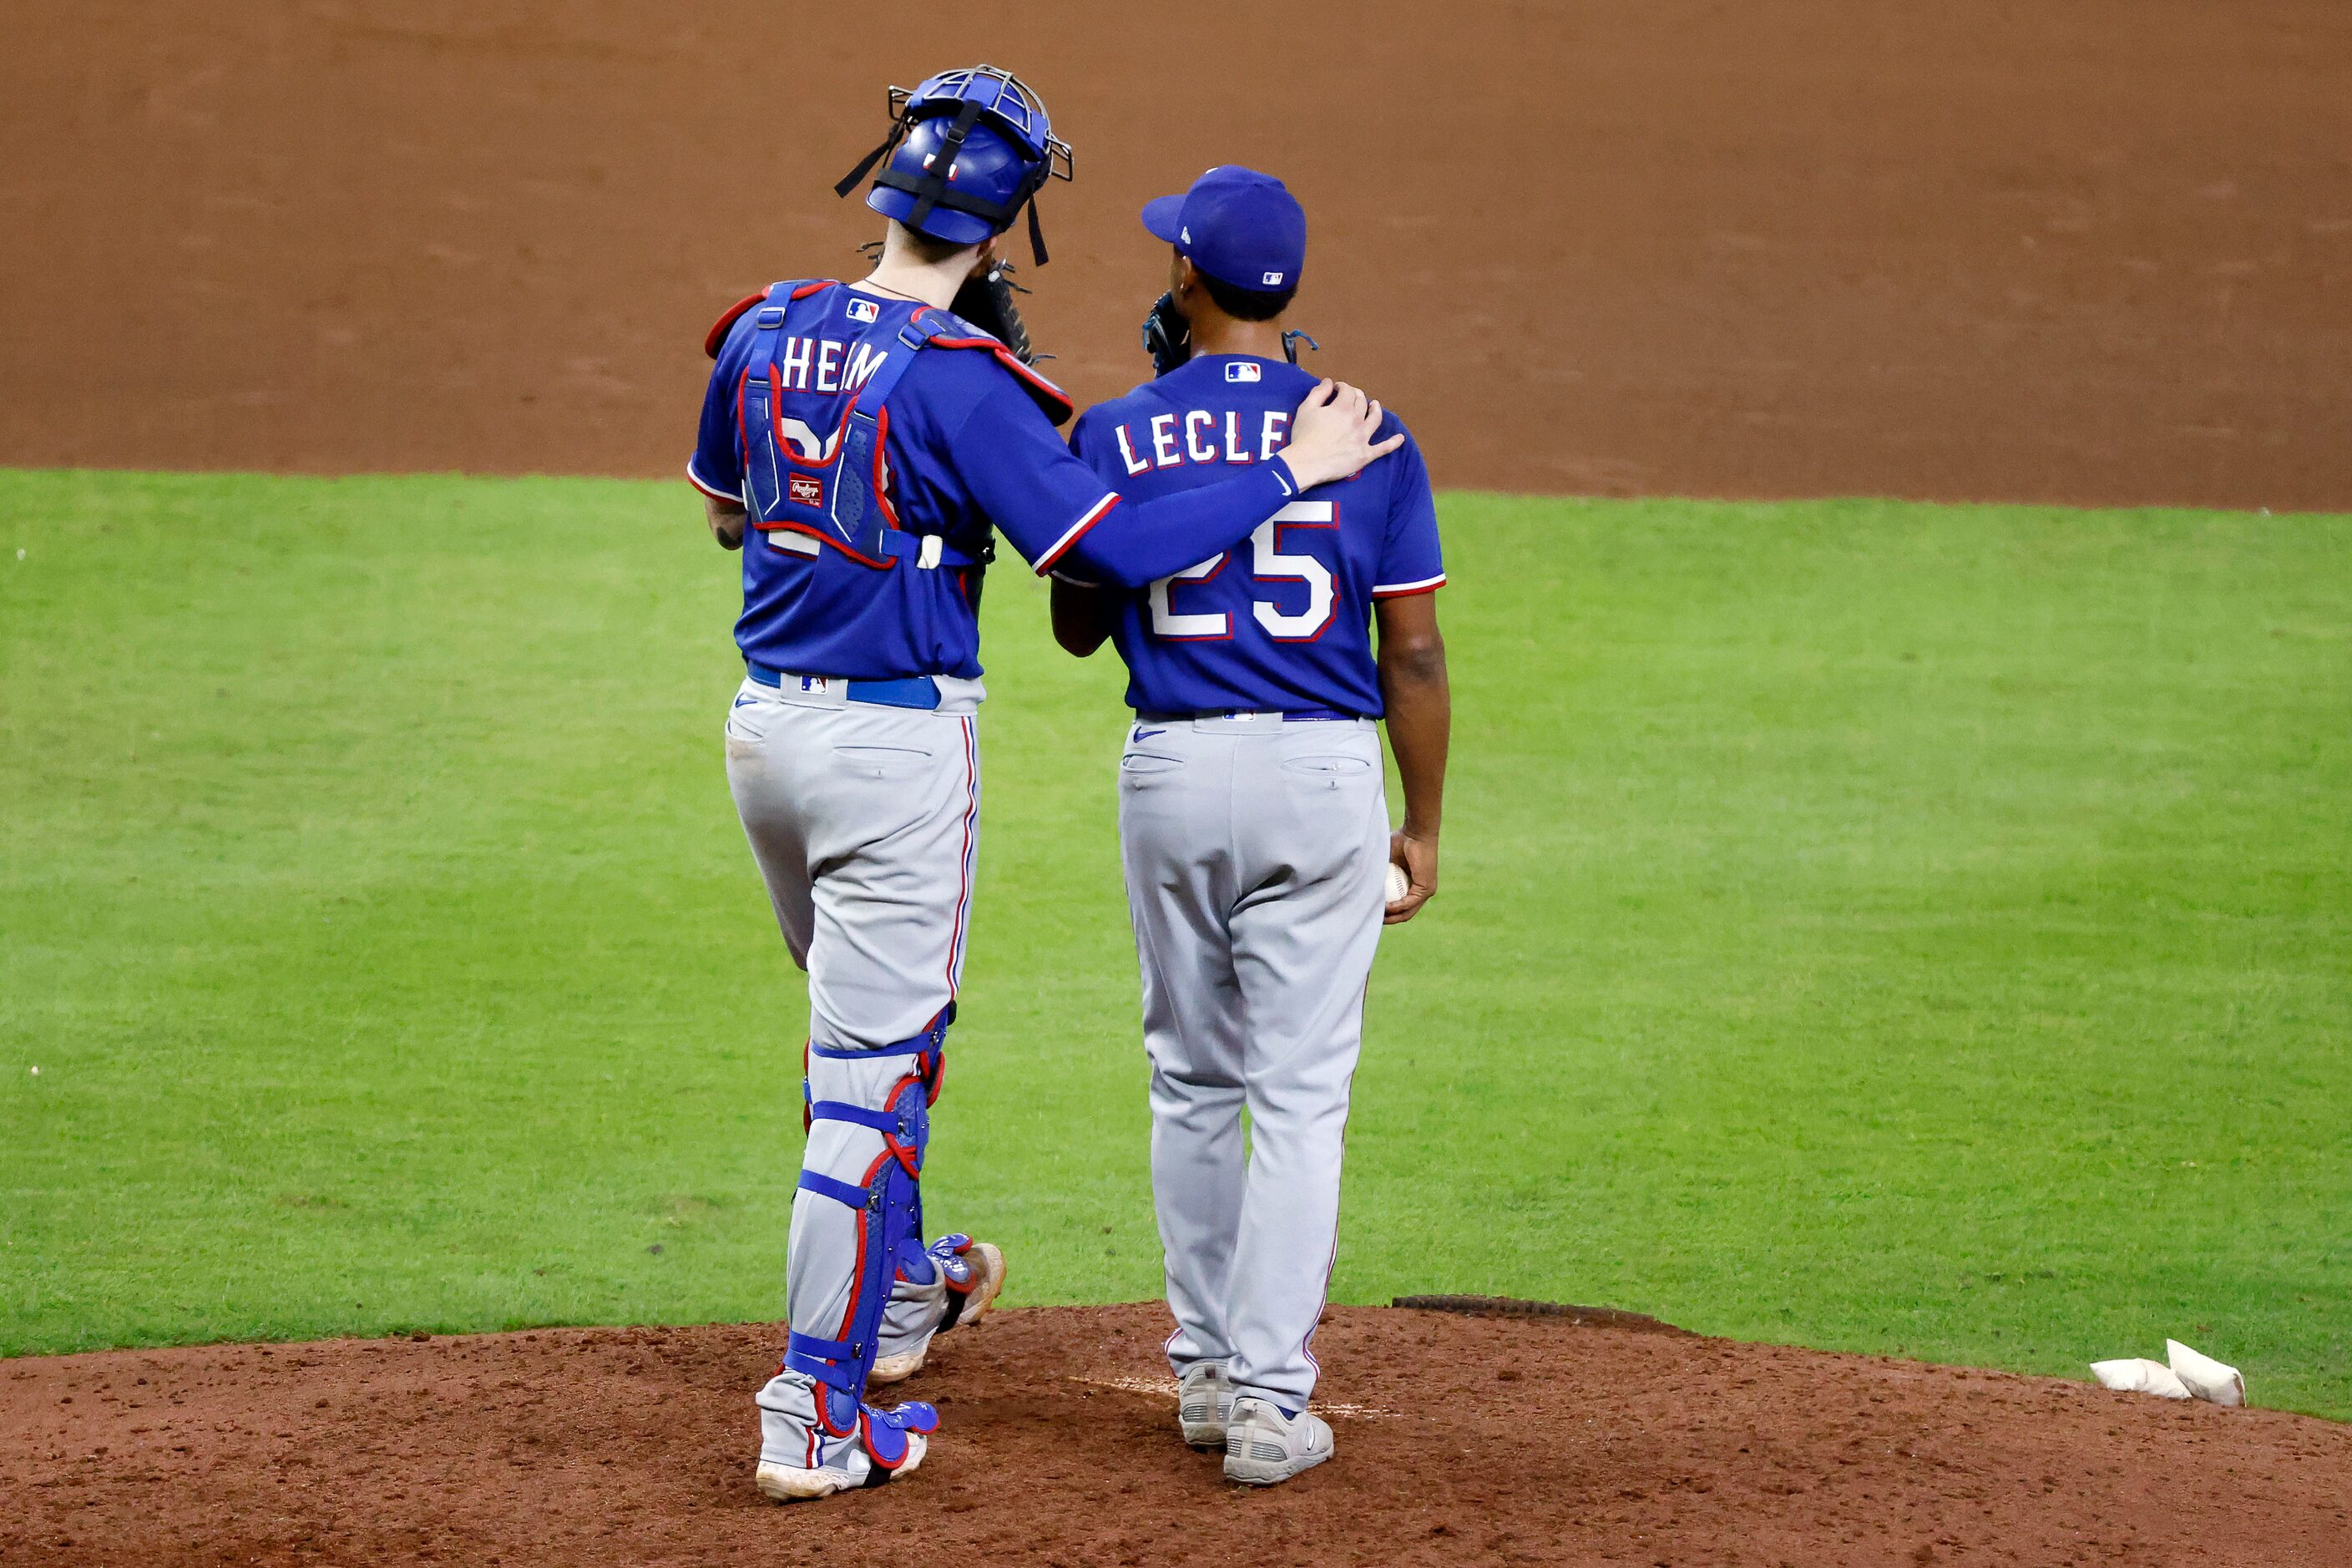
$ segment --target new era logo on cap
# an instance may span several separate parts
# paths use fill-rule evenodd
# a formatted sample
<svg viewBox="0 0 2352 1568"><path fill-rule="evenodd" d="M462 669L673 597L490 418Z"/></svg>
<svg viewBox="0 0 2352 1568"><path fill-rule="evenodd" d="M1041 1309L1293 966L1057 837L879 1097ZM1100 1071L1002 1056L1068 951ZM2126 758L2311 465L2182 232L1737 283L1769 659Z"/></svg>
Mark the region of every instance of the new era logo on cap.
<svg viewBox="0 0 2352 1568"><path fill-rule="evenodd" d="M1258 363L1251 361L1234 361L1225 365L1224 377L1228 383L1256 383L1261 380L1262 369Z"/></svg>

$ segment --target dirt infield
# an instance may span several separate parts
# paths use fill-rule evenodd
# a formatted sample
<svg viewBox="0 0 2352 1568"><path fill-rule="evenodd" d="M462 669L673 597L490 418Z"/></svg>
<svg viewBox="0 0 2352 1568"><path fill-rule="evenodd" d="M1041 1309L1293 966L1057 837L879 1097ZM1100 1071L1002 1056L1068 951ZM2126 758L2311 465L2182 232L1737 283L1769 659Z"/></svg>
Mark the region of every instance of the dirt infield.
<svg viewBox="0 0 2352 1568"><path fill-rule="evenodd" d="M1074 391L1094 400L1140 377L1134 331L1161 264L1133 208L1215 161L1252 161L1288 175L1307 200L1316 237L1298 318L1328 344L1322 363L1375 387L1421 431L1441 483L1543 491L1937 497L2352 508L2352 10L2337 0L2084 0L1892 5L1882 0L1663 0L1616 5L1379 0L1187 9L1230 58L1185 61L1162 9L1057 4L795 7L738 0L677 7L595 0L265 0L236 6L90 2L22 10L0 61L0 463L675 474L688 445L703 329L719 307L772 276L845 269L873 221L827 189L879 133L882 84L982 55L1029 72L1078 147L1080 183L1046 197L1055 262L1040 281L1038 337Z"/></svg>
<svg viewBox="0 0 2352 1568"><path fill-rule="evenodd" d="M1176 1440L1160 1307L1015 1310L943 1341L907 1393L940 1403L945 1431L922 1471L886 1489L784 1510L752 1489L751 1391L772 1365L780 1326L544 1331L492 1337L121 1352L5 1363L0 1380L0 1562L50 1564L519 1563L606 1564L1013 1563L1057 1564L1446 1563L1688 1564L2179 1563L2339 1566L2352 1559L2352 1430L2279 1413L2179 1405L2069 1383L1535 1319L1489 1320L1378 1309L1336 1309L1318 1339L1339 1457L1284 1489L1245 1495Z"/></svg>

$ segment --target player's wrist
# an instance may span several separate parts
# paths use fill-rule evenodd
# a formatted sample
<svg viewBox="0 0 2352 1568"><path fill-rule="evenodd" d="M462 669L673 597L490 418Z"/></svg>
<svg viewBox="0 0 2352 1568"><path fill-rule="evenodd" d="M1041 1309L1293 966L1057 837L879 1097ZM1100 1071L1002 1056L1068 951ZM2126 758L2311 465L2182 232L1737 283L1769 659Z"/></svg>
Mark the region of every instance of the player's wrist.
<svg viewBox="0 0 2352 1568"><path fill-rule="evenodd" d="M1409 810L1399 831L1405 837L1433 845L1437 844L1440 835L1440 823L1435 817L1418 816Z"/></svg>

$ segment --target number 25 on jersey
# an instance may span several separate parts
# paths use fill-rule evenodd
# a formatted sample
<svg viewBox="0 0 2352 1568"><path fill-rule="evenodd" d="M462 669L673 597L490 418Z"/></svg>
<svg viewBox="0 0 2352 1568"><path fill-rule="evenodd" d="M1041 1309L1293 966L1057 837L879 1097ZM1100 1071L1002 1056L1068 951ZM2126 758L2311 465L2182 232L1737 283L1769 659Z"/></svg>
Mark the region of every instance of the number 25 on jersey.
<svg viewBox="0 0 2352 1568"><path fill-rule="evenodd" d="M1332 569L1312 554L1285 552L1285 545L1303 545L1295 530L1338 530L1338 514L1335 501L1292 501L1255 531L1250 541L1254 583L1292 582L1305 584L1304 607L1286 612L1279 600L1252 596L1250 609L1255 623L1276 641L1313 641L1331 622L1337 600ZM1228 640L1234 635L1230 612L1184 612L1179 606L1188 586L1215 579L1228 563L1228 555L1221 554L1150 584L1148 596L1152 635L1168 642Z"/></svg>

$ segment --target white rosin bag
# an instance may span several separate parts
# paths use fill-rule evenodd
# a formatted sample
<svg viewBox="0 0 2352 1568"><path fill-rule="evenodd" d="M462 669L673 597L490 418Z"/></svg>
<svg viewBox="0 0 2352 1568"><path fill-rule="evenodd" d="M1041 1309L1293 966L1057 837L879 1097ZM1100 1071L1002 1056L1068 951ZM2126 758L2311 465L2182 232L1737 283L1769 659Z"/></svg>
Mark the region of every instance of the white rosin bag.
<svg viewBox="0 0 2352 1568"><path fill-rule="evenodd" d="M2239 1407L2246 1403L2243 1378L2237 1369L2201 1353L2177 1341L2167 1339L2168 1370L2194 1397L2223 1406Z"/></svg>
<svg viewBox="0 0 2352 1568"><path fill-rule="evenodd" d="M2146 1393L2174 1400L2187 1400L2194 1397L2186 1384L2167 1364L2145 1358L2126 1358L2092 1363L2090 1369L2101 1385L2112 1390Z"/></svg>

